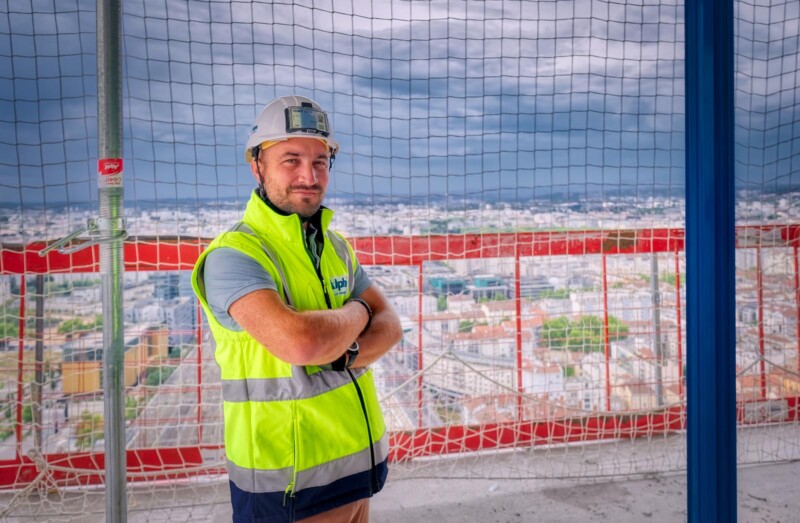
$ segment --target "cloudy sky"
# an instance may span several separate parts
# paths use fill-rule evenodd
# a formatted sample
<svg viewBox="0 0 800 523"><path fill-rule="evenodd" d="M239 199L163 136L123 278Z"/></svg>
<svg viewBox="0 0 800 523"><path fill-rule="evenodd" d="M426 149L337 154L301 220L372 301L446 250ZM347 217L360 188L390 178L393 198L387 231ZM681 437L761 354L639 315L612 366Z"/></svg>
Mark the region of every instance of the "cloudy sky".
<svg viewBox="0 0 800 523"><path fill-rule="evenodd" d="M266 2L159 0L125 0L123 20L124 147L126 200L159 202L245 197L254 185L243 159L243 143L259 109L273 97L293 93L309 96L327 108L342 149L334 168L330 195L402 202L422 195L492 200L502 195L524 201L556 192L585 196L633 192L645 198L655 191L682 191L684 172L684 28L681 2L534 1L442 2L436 1ZM8 12L0 12L0 202L35 208L62 201L96 200L96 45L94 0L8 0ZM771 6L737 2L737 115L737 179L740 185L771 190L779 186L800 186L800 97L798 91L798 3L773 1Z"/></svg>

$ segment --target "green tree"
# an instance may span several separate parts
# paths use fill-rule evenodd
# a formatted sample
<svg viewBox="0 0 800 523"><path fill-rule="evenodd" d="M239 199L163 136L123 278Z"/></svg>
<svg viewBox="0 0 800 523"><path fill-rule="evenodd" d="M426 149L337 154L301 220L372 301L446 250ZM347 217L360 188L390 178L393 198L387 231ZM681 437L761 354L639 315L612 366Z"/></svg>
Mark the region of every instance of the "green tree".
<svg viewBox="0 0 800 523"><path fill-rule="evenodd" d="M125 399L125 419L129 421L135 419L137 416L137 411L138 403L137 399L133 397L127 396Z"/></svg>
<svg viewBox="0 0 800 523"><path fill-rule="evenodd" d="M458 331L458 332L462 333L466 333L471 332L475 323L473 321L467 320L463 320L459 322Z"/></svg>
<svg viewBox="0 0 800 523"><path fill-rule="evenodd" d="M567 342L567 334L570 323L568 318L562 316L551 320L547 320L543 323L542 330L542 340L545 345L552 349L559 349L564 347Z"/></svg>
<svg viewBox="0 0 800 523"><path fill-rule="evenodd" d="M661 281L668 284L672 286L674 286L677 280L676 275L673 273L664 273L660 278ZM685 280L684 276L681 272L680 276L683 283Z"/></svg>
<svg viewBox="0 0 800 523"><path fill-rule="evenodd" d="M9 320L4 318L5 319L0 320L0 339L7 338L18 338L18 325L13 322L13 320Z"/></svg>
<svg viewBox="0 0 800 523"><path fill-rule="evenodd" d="M164 383L176 368L172 366L159 366L157 367L148 367L146 371L145 386L158 386Z"/></svg>
<svg viewBox="0 0 800 523"><path fill-rule="evenodd" d="M542 343L551 349L584 352L603 351L605 345L603 320L595 316L582 316L572 322L564 316L545 321L542 328ZM608 321L609 340L613 341L626 338L629 331L628 326L610 314Z"/></svg>
<svg viewBox="0 0 800 523"><path fill-rule="evenodd" d="M447 297L443 295L437 298L437 311L440 312L447 310Z"/></svg>
<svg viewBox="0 0 800 523"><path fill-rule="evenodd" d="M102 327L103 321L102 315L96 315L93 321L85 322L78 318L72 318L65 321L60 324L57 330L58 333L63 334L78 332L83 332L97 329Z"/></svg>
<svg viewBox="0 0 800 523"><path fill-rule="evenodd" d="M557 299L565 299L569 298L570 294L569 289L565 288L558 288L560 289L547 290L543 291L538 298L541 299L550 299L548 298Z"/></svg>
<svg viewBox="0 0 800 523"><path fill-rule="evenodd" d="M104 437L104 420L102 415L98 414L92 414L87 411L83 411L75 427L76 443L77 447L82 450L90 449L96 441Z"/></svg>

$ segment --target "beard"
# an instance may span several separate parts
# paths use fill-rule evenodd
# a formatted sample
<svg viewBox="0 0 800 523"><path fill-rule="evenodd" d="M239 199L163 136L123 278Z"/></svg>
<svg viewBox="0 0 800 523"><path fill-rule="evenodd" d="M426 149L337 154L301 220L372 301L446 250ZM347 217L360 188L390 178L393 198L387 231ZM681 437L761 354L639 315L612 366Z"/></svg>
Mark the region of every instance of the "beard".
<svg viewBox="0 0 800 523"><path fill-rule="evenodd" d="M315 215L321 206L325 192L319 184L307 185L296 185L288 187L282 191L278 190L267 183L265 186L265 192L268 198L273 205L282 211L288 214L296 214L303 219L307 219Z"/></svg>

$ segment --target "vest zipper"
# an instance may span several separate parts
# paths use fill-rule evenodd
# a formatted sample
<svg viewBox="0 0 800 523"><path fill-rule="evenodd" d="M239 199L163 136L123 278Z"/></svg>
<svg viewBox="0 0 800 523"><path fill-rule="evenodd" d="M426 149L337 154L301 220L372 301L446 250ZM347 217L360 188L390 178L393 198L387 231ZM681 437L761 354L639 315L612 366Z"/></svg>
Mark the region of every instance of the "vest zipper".
<svg viewBox="0 0 800 523"><path fill-rule="evenodd" d="M301 227L301 236L303 239L303 244L309 258L315 271L322 288L326 304L328 309L332 309L332 304L321 270L322 251L324 250L325 242L324 233L322 229L318 230L316 234L322 234L322 245L318 254L319 256L319 264L316 263L308 247L306 237L306 231Z"/></svg>
<svg viewBox="0 0 800 523"><path fill-rule="evenodd" d="M323 290L325 301L328 309L332 309L332 304L330 298L320 267L315 267L316 272Z"/></svg>
<svg viewBox="0 0 800 523"><path fill-rule="evenodd" d="M284 492L283 501L283 507L287 507L287 496L289 499L290 504L291 502L290 511L292 514L292 520L294 520L293 514L294 510L294 505L293 501L294 497L294 487L295 485L293 481L287 487Z"/></svg>
<svg viewBox="0 0 800 523"><path fill-rule="evenodd" d="M287 496L289 499L290 522L295 522L295 490L297 479L297 470L299 462L299 446L298 442L299 434L298 435L299 430L297 416L296 405L295 401L292 401L293 434L293 461L292 480L285 490L283 498L283 506L287 507Z"/></svg>
<svg viewBox="0 0 800 523"><path fill-rule="evenodd" d="M377 487L377 472L376 468L374 446L368 414L363 394L350 368L346 369L357 392L366 424L370 453L371 466L370 473L369 496L372 497ZM305 240L305 232L301 227L301 233L304 239L304 246L321 284L326 304L328 309L332 309L332 304L330 298L321 270L321 266L322 252L325 246L324 235L322 245L319 254L320 264L316 264L309 250ZM317 233L323 233L321 230Z"/></svg>
<svg viewBox="0 0 800 523"><path fill-rule="evenodd" d="M372 497L378 485L377 478L377 474L375 458L374 446L369 418L364 398L360 387L358 383L350 368L346 369L354 385L358 395L366 424L368 438L370 450L370 458L371 462L370 475L369 496Z"/></svg>

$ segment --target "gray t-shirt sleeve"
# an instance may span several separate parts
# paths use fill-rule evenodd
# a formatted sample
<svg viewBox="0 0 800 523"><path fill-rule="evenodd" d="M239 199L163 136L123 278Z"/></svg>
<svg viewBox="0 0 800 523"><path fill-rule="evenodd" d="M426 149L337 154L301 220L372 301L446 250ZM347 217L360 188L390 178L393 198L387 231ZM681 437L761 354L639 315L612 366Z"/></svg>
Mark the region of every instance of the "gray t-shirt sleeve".
<svg viewBox="0 0 800 523"><path fill-rule="evenodd" d="M203 268L206 300L216 320L226 328L237 331L243 330L228 313L229 307L242 296L261 289L277 290L277 286L269 273L254 259L239 251L232 248L223 247L214 250L206 257Z"/></svg>
<svg viewBox="0 0 800 523"><path fill-rule="evenodd" d="M354 284L352 292L350 297L360 297L363 292L373 284L370 279L360 264L359 264L355 271L354 276Z"/></svg>
<svg viewBox="0 0 800 523"><path fill-rule="evenodd" d="M203 267L203 276L206 300L216 320L226 328L236 331L243 330L228 313L229 307L237 300L243 296L257 290L265 289L277 291L276 283L271 276L256 260L237 250L230 248L223 247L214 250L207 255ZM373 284L360 263L355 271L352 297L358 297Z"/></svg>

